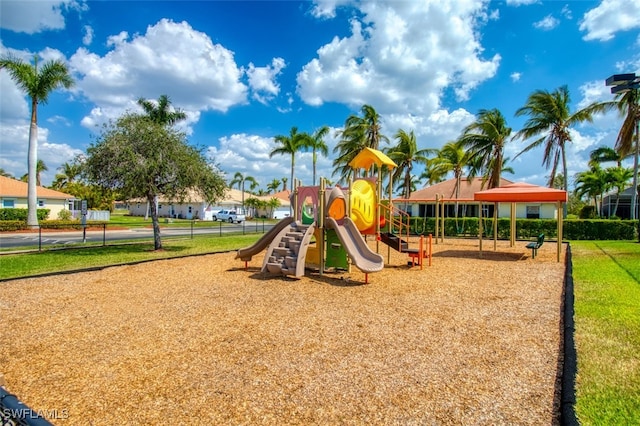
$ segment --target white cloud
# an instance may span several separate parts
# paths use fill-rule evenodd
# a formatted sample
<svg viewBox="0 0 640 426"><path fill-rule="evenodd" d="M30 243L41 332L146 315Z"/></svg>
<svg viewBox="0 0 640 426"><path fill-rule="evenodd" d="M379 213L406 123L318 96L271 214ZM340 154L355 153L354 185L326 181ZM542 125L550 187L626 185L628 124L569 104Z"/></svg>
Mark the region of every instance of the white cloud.
<svg viewBox="0 0 640 426"><path fill-rule="evenodd" d="M237 171L254 178L260 183L259 188L266 189L266 185L274 179L289 178L291 170L291 157L287 155L275 155L270 159L269 154L276 146L273 137L267 137L242 133L219 138L219 147L209 147L208 153L225 173L229 181ZM306 185L311 185L313 172L312 167L312 155L309 151L296 153L295 178L300 180ZM317 163L317 175L331 179L333 168L331 159L319 155ZM336 144L335 128L330 128L329 135L325 138L330 154ZM286 187L290 188L292 183L288 182Z"/></svg>
<svg viewBox="0 0 640 426"><path fill-rule="evenodd" d="M28 118L22 121L6 122L3 116L2 125L2 132L0 135L0 144L2 155L0 158L0 167L14 176L18 178L27 173L27 156L28 146L29 124ZM41 177L44 184L47 185L52 181L56 173L56 169L65 162L71 161L74 157L83 151L73 148L68 143L58 143L49 141L49 129L38 126L38 159L42 160L47 166L49 170L43 173Z"/></svg>
<svg viewBox="0 0 640 426"><path fill-rule="evenodd" d="M107 119L114 118L127 109L136 108L135 102L138 98L155 99L162 94L168 94L174 106L181 108L195 118L200 111L212 110L226 112L231 106L246 103L248 87L241 81L243 73L234 60L233 53L219 44L214 44L207 35L194 29L186 22L178 23L164 19L149 27L145 34L133 36L130 40L128 33L122 32L107 39L107 45L114 48L103 56L91 52L85 48L79 48L70 60L73 72L81 76L77 82L77 89L96 105L91 114L82 120L83 125L90 127ZM272 65L271 71L275 71L276 65Z"/></svg>
<svg viewBox="0 0 640 426"><path fill-rule="evenodd" d="M529 5L534 4L539 2L539 0L507 0L507 2L506 2L508 6L514 6Z"/></svg>
<svg viewBox="0 0 640 426"><path fill-rule="evenodd" d="M85 46L87 46L91 44L93 40L94 34L93 28L89 25L85 25L83 28L84 34L82 41Z"/></svg>
<svg viewBox="0 0 640 426"><path fill-rule="evenodd" d="M548 31L553 29L558 26L559 22L560 21L551 15L547 15L547 16L542 19L543 20L538 21L533 24L534 28L539 29L544 31Z"/></svg>
<svg viewBox="0 0 640 426"><path fill-rule="evenodd" d="M514 72L512 73L511 73L510 77L513 82L515 82L519 81L522 75L522 73L518 72Z"/></svg>
<svg viewBox="0 0 640 426"><path fill-rule="evenodd" d="M580 24L579 30L587 32L582 39L587 40L591 40L606 41L612 39L617 31L625 31L640 27L640 2L624 0L603 0L598 6L586 12Z"/></svg>
<svg viewBox="0 0 640 426"><path fill-rule="evenodd" d="M478 38L478 20L487 18L485 1L464 1L438 2L428 5L416 2L364 2L355 4L362 13L362 18L352 18L350 35L342 38L336 37L329 43L319 48L316 57L304 66L297 76L297 92L304 102L311 105L320 105L327 102L336 102L358 107L365 103L373 105L380 113L412 114L427 116L440 108L440 95L446 87L452 87L459 100L465 100L476 86L495 75L501 58L497 53L487 60L482 58L483 49Z"/></svg>
<svg viewBox="0 0 640 426"><path fill-rule="evenodd" d="M271 64L264 67L257 67L251 62L246 72L249 84L253 93L253 98L264 104L275 97L280 91L280 87L276 80L277 77L286 66L284 59L280 58L274 58Z"/></svg>
<svg viewBox="0 0 640 426"><path fill-rule="evenodd" d="M352 0L314 0L312 10L311 8L311 13L314 17L328 19L336 17L336 8L342 5L349 3Z"/></svg>
<svg viewBox="0 0 640 426"><path fill-rule="evenodd" d="M0 26L5 29L17 32L32 34L48 30L60 30L65 28L65 19L63 12L71 10L81 11L86 9L86 3L82 0L11 0L7 1L2 1L2 16L0 20Z"/></svg>

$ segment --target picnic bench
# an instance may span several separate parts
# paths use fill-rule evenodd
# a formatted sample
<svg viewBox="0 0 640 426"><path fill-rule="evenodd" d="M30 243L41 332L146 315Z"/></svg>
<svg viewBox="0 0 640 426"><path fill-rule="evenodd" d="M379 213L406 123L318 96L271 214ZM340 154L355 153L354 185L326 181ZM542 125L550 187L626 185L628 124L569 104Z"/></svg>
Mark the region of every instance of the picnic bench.
<svg viewBox="0 0 640 426"><path fill-rule="evenodd" d="M529 243L525 247L532 250L532 257L534 260L537 254L537 250L543 245L545 236L544 234L540 234L537 238L537 240Z"/></svg>

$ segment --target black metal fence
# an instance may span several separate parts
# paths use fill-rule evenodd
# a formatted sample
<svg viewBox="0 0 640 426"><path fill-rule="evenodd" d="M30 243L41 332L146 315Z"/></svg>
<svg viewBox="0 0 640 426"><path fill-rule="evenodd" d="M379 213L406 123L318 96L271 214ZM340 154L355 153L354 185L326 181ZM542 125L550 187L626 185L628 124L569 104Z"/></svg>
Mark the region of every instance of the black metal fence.
<svg viewBox="0 0 640 426"><path fill-rule="evenodd" d="M153 229L150 223L142 225L135 225L112 223L101 223L95 224L89 223L85 226L78 225L73 227L62 225L39 227L33 230L13 232L9 231L0 233L0 253L7 253L19 251L41 251L71 247L90 247L123 244L137 242L154 241ZM260 220L254 220L237 224L233 224L226 222L182 221L173 223L169 220L160 220L160 234L163 240L205 237L218 237L235 235L264 234L274 225L274 221Z"/></svg>

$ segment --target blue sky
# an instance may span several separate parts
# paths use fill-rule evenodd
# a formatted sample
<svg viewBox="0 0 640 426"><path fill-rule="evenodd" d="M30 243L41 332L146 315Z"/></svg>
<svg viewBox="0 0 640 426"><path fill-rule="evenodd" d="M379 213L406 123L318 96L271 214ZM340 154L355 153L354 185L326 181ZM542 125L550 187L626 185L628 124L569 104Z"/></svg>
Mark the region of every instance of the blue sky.
<svg viewBox="0 0 640 426"><path fill-rule="evenodd" d="M14 55L28 60L36 54L45 59L62 59L68 63L76 84L73 89L56 91L39 110L39 156L50 169L43 176L44 185L52 182L57 168L94 143L102 123L136 107L137 98L156 99L164 93L189 116L181 125L192 144L203 146L229 177L239 171L257 179L264 190L271 180L290 176L290 157L269 157L275 135L288 134L293 125L308 133L325 124L332 130L326 142L332 149L336 142L334 135L350 114L358 114L363 103L371 105L382 115L382 132L391 139L398 129L415 132L420 148L438 148L457 137L480 109L499 108L515 134L525 121L513 115L535 89L550 90L568 84L574 110L594 101L613 99L603 81L612 73L640 72L640 3L623 0L574 1L483 0L397 1L382 2L338 0L304 2L292 1L88 1L0 0L0 55ZM29 102L4 71L0 71L0 167L18 177L26 173ZM586 168L589 152L599 146L613 146L622 119L612 112L574 130L568 152L570 176ZM516 173L505 178L544 185L548 171L541 167L542 151L533 150L510 163ZM296 156L296 177L311 185L311 153ZM318 174L331 178L333 154L318 161ZM513 159L527 144L521 140L509 142L506 152Z"/></svg>

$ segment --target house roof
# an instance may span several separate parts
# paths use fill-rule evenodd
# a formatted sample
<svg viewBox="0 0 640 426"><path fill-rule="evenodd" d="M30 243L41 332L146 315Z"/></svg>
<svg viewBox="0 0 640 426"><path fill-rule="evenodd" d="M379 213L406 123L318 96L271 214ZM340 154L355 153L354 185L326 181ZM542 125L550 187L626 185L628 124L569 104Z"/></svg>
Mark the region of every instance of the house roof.
<svg viewBox="0 0 640 426"><path fill-rule="evenodd" d="M28 183L11 178L0 176L0 196L3 197L27 198L28 194ZM75 196L41 186L37 186L37 198L60 199L74 199Z"/></svg>
<svg viewBox="0 0 640 426"><path fill-rule="evenodd" d="M460 201L474 201L474 194L482 189L482 178L467 178L463 177L461 180L458 197L456 197L456 179L451 179L413 192L408 200L422 201L429 200L435 201L436 195L445 199L456 199ZM503 178L500 179L500 187L513 183L513 182Z"/></svg>
<svg viewBox="0 0 640 426"><path fill-rule="evenodd" d="M272 198L276 197L281 201L281 205L285 206L289 206L289 195L290 191L279 191L278 193L261 196L256 196L245 191L244 196L245 201L250 198L259 198L257 199L268 201ZM227 188L226 193L224 198L218 201L215 205L230 204L230 203L240 205L242 204L242 191L234 188ZM204 202L203 198L195 191L191 190L185 198L186 202L197 203ZM160 202L165 203L176 200L171 200L161 195L158 200ZM142 201L137 199L131 201Z"/></svg>
<svg viewBox="0 0 640 426"><path fill-rule="evenodd" d="M475 193L474 199L478 201L503 202L567 202L567 191L520 182L517 182L501 187L486 190Z"/></svg>

